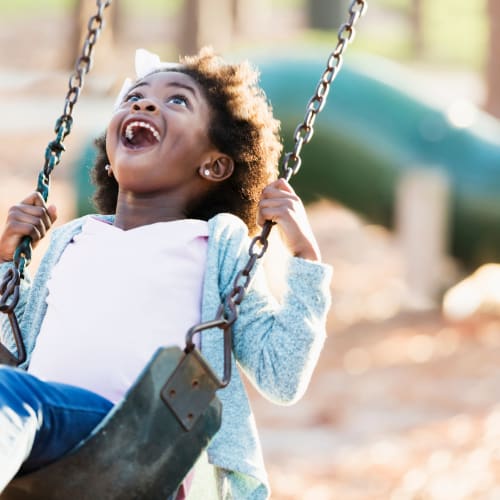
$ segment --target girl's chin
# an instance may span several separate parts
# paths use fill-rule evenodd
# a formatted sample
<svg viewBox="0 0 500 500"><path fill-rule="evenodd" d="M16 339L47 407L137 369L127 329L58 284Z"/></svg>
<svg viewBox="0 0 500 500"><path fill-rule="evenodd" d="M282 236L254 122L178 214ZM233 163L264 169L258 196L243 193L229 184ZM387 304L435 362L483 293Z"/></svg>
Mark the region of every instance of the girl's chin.
<svg viewBox="0 0 500 500"><path fill-rule="evenodd" d="M129 152L127 151L121 150L114 155L112 165L113 172L115 173L119 171L124 173L130 171L137 175L137 169L144 171L159 163L157 155L153 154L151 150L147 151L145 150Z"/></svg>
<svg viewBox="0 0 500 500"><path fill-rule="evenodd" d="M149 152L155 149L158 145L157 143L153 144L134 145L121 143L121 149L123 149L126 153L127 154L144 154Z"/></svg>

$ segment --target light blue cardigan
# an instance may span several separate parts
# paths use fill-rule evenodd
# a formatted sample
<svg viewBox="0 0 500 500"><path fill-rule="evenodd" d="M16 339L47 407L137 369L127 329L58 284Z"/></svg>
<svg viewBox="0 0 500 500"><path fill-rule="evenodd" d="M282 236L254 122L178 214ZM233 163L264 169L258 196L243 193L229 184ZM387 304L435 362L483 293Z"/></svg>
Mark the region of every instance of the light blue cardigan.
<svg viewBox="0 0 500 500"><path fill-rule="evenodd" d="M265 397L279 404L290 404L299 399L307 387L325 338L325 322L330 300L331 267L299 258L290 258L287 277L288 289L281 303L277 302L268 290L262 265L257 265L245 298L240 306L239 317L233 328L233 356L232 377L229 386L217 393L223 407L221 428L207 449L210 463L216 466L224 479L221 494L224 498L259 499L269 498L269 490L254 419L237 365ZM219 214L210 220L206 268L202 302L202 321L213 320L221 301L232 289L236 274L247 263L249 243L246 226L239 218L228 214ZM46 311L47 281L54 266L69 242L80 231L85 217L75 220L55 230L48 250L40 264L36 277L31 283L28 277L22 282L20 303L16 308L28 354L28 361L22 367L27 368ZM223 374L223 344L220 329L203 331L201 342L202 353L216 373ZM15 345L5 318L2 327L2 342L15 353ZM2 264L0 268L1 277L10 264ZM146 255L137 265L149 265ZM112 259L112 249L103 259ZM110 220L109 216L98 216Z"/></svg>

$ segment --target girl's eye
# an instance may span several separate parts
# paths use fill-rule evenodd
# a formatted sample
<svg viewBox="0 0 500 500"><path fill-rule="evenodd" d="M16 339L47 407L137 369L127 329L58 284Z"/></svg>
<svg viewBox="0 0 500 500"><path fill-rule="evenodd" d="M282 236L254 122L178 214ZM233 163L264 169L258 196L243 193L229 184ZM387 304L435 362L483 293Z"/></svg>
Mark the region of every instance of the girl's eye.
<svg viewBox="0 0 500 500"><path fill-rule="evenodd" d="M167 99L167 103L170 103L186 107L188 107L188 99L185 97L181 95L177 95L170 97Z"/></svg>
<svg viewBox="0 0 500 500"><path fill-rule="evenodd" d="M129 94L124 100L124 102L135 102L141 99L143 97L139 94L133 93L134 94Z"/></svg>

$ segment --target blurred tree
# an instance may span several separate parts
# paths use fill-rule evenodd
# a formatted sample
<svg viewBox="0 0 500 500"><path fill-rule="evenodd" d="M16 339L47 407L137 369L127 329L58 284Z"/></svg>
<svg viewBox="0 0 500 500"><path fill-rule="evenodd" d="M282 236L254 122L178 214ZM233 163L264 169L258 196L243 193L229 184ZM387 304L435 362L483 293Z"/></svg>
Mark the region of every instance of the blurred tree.
<svg viewBox="0 0 500 500"><path fill-rule="evenodd" d="M333 29L337 30L341 24L345 21L350 0L307 0L307 11L309 26L314 29L318 29L329 30Z"/></svg>
<svg viewBox="0 0 500 500"><path fill-rule="evenodd" d="M411 5L410 18L412 29L412 38L413 50L416 57L418 57L422 55L424 51L423 19L423 0L411 0Z"/></svg>
<svg viewBox="0 0 500 500"><path fill-rule="evenodd" d="M76 0L73 5L72 20L73 27L71 44L69 54L68 67L73 68L77 59L81 52L83 42L87 34L89 21L91 16L95 15L97 10L95 2L87 0ZM115 31L119 22L121 9L119 0L112 3L105 13L106 18L105 21L106 25L99 39L99 50L96 52L95 65L100 66L99 61L111 57L112 53L115 35Z"/></svg>
<svg viewBox="0 0 500 500"><path fill-rule="evenodd" d="M182 29L180 30L178 44L180 53L185 54L193 53L205 45L210 45L220 52L229 47L235 36L244 37L260 35L264 31L269 11L269 0L209 0L184 0L182 10Z"/></svg>
<svg viewBox="0 0 500 500"><path fill-rule="evenodd" d="M265 36L270 15L270 0L232 0L233 37L252 37Z"/></svg>
<svg viewBox="0 0 500 500"><path fill-rule="evenodd" d="M485 109L489 112L500 119L500 66L498 62L500 59L500 2L497 0L488 0L488 9L490 33L489 34L489 52L487 58L486 74L487 90L487 95Z"/></svg>
<svg viewBox="0 0 500 500"><path fill-rule="evenodd" d="M203 45L211 45L218 51L223 51L230 43L233 31L235 9L233 5L234 0L210 0L209 2L205 0L185 0L182 9L182 27L179 33L178 47L181 54L191 54L197 52Z"/></svg>

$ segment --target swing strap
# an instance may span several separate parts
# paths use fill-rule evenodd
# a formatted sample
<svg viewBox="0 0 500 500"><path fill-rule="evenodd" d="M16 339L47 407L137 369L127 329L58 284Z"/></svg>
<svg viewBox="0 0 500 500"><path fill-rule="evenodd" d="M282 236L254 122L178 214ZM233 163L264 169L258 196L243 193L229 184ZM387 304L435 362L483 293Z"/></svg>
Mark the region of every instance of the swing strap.
<svg viewBox="0 0 500 500"><path fill-rule="evenodd" d="M57 120L54 129L56 136L48 145L45 151L45 163L38 176L37 191L42 195L44 202L48 200L50 176L54 168L60 163L62 153L66 150L63 143L71 131L73 120L72 113L83 87L85 74L89 72L92 65L94 48L103 26L103 12L111 4L112 0L96 0L97 12L90 19L88 23L88 31L79 57L76 62L74 72L70 77L62 115ZM17 350L17 357L0 343L0 364L15 366L22 364L26 359L26 353L18 323L14 310L18 302L20 282L24 275L25 267L29 265L32 256L31 237L25 236L14 253L13 267L7 271L0 285L0 312L7 313Z"/></svg>

